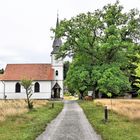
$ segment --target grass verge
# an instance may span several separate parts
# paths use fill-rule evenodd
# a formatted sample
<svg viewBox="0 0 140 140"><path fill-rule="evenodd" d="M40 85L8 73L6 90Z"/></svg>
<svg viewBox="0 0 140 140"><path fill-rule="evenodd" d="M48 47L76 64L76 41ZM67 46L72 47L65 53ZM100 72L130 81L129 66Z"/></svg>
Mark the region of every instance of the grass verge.
<svg viewBox="0 0 140 140"><path fill-rule="evenodd" d="M47 104L47 105L33 110L27 113L21 114L23 115L11 116L11 117L9 116L5 121L1 122L0 123L0 140L33 140L44 130L46 126L51 120L55 118L62 109L63 107L63 103L54 103L54 108L51 108L51 105Z"/></svg>
<svg viewBox="0 0 140 140"><path fill-rule="evenodd" d="M126 117L116 114L118 113L110 112L109 115L109 121L106 123L105 124L103 120L104 116L104 111L103 106L99 105L97 106L95 103L86 101L88 102L82 101L84 102L79 102L80 105L83 109L89 121L94 128L97 132L98 133L102 136L103 140L140 140L140 120L135 120L131 121Z"/></svg>

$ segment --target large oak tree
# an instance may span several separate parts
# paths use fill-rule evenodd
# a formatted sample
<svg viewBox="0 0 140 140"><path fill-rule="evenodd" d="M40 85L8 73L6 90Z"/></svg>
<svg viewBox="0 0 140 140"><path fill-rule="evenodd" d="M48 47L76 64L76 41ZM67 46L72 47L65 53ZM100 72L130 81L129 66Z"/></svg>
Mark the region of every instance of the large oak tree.
<svg viewBox="0 0 140 140"><path fill-rule="evenodd" d="M127 13L123 11L123 6L120 5L118 1L113 4L109 4L105 6L100 10L99 9L93 12L83 13L78 15L74 17L69 20L65 19L61 21L59 27L54 30L57 36L63 39L64 43L60 49L57 58L71 56L73 60L67 75L66 81L67 85L83 94L86 90L90 90L99 91L97 92L119 94L123 92L130 90L130 79L131 75L135 75L135 71L136 67L135 63L139 63L139 57L137 57L140 52L140 47L139 43L140 39L140 19L139 10L133 9L128 12Z"/></svg>

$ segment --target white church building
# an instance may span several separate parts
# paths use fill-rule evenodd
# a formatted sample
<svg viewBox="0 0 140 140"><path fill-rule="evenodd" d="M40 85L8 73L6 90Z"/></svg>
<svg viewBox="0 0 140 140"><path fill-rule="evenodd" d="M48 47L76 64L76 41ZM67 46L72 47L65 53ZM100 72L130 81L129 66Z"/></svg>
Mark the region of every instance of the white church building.
<svg viewBox="0 0 140 140"><path fill-rule="evenodd" d="M63 60L61 59L56 60L55 56L57 53L60 46L61 48L62 43L61 39L56 37L55 38L53 42L53 50L51 53L51 64L7 64L6 68L5 69L4 74L0 74L0 99L25 99L26 97L25 89L21 86L20 81L23 79L30 79L33 81L32 90L33 93L32 98L35 99L44 99L59 98L63 98ZM58 27L59 23L58 19L57 17L57 22L56 27Z"/></svg>

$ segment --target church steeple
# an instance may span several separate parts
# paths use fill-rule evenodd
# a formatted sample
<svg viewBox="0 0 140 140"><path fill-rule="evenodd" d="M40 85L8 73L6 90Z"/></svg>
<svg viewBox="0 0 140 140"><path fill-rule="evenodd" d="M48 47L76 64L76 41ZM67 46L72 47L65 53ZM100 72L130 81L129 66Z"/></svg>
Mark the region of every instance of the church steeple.
<svg viewBox="0 0 140 140"><path fill-rule="evenodd" d="M56 56L59 52L58 53L60 46L61 48L62 43L61 38L60 39L57 35L57 33L55 33L55 36L52 47L53 47L53 51L51 53L51 63L54 73L53 72L54 80L53 78L51 86L52 90L52 97L57 98L59 97L60 98L64 97L63 96L63 58L58 58L57 60ZM59 18L57 13L56 29L58 29L59 25Z"/></svg>
<svg viewBox="0 0 140 140"><path fill-rule="evenodd" d="M55 36L52 47L53 47L53 49L52 54L56 54L59 48L62 44L61 38L57 38L56 34L55 32ZM60 27L59 26L59 16L57 12L57 17L56 28Z"/></svg>
<svg viewBox="0 0 140 140"><path fill-rule="evenodd" d="M59 14L57 12L57 17L56 28L59 26Z"/></svg>

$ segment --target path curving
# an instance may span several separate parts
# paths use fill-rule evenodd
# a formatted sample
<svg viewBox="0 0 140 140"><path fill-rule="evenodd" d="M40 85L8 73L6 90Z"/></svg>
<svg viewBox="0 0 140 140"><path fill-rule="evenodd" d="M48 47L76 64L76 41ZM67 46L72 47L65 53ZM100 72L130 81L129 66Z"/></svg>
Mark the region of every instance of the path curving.
<svg viewBox="0 0 140 140"><path fill-rule="evenodd" d="M39 136L35 139L38 140L101 140L101 137L98 135L96 133L91 126L88 121L83 111L76 101L64 101L64 108L61 113L57 116L57 118L52 121L47 127L45 131Z"/></svg>

